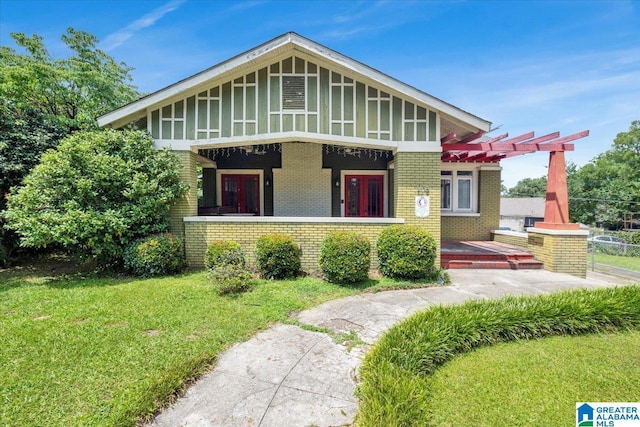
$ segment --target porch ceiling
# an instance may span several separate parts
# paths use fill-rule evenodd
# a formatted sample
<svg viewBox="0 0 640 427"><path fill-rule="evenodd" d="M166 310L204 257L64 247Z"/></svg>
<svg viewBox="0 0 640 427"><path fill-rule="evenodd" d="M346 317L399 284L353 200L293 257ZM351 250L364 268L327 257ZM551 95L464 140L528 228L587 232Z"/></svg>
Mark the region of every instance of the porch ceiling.
<svg viewBox="0 0 640 427"><path fill-rule="evenodd" d="M481 132L459 139L455 133L451 133L441 138L442 162L496 162L506 158L541 151L555 152L562 151L574 151L574 145L570 142L589 136L589 130L581 132L560 138L560 133L556 132L536 138L534 131L508 139L508 133L489 138Z"/></svg>

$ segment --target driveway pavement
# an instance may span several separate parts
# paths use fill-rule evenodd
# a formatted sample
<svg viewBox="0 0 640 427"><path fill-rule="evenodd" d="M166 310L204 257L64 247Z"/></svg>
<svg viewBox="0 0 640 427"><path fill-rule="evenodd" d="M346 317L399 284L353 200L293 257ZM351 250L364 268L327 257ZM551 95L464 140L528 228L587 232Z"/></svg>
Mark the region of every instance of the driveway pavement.
<svg viewBox="0 0 640 427"><path fill-rule="evenodd" d="M302 324L331 329L335 334L316 332L293 325L277 324L222 354L216 367L190 387L184 396L163 412L153 421L152 426L243 426L280 427L341 426L352 422L357 411L357 400L354 396L358 368L367 348L395 323L416 311L437 304L458 304L470 299L497 298L508 295L533 295L577 288L595 288L629 283L633 280L589 272L587 279L539 270L450 270L452 286L364 294L331 301L297 315L296 320ZM333 339L339 332L355 333L362 343L351 349Z"/></svg>

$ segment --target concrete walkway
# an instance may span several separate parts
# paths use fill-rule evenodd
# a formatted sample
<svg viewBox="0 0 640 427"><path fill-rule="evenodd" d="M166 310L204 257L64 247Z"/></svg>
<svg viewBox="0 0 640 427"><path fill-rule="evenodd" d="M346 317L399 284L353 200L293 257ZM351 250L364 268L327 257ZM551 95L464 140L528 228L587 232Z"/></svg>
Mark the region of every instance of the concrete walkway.
<svg viewBox="0 0 640 427"><path fill-rule="evenodd" d="M364 294L332 301L298 314L297 319L300 323L330 329L336 332L354 332L364 343L350 350L328 334L306 330L296 326L278 324L243 343L236 345L220 356L217 366L188 389L185 395L153 421L153 426L245 426L280 427L341 426L352 422L357 411L357 400L354 396L357 378L357 370L369 344L373 343L392 325L416 311L435 304L456 304L471 299L496 298L508 295L532 295L577 288L593 288L629 283L628 280L591 272L586 280L542 270L450 270L452 286Z"/></svg>

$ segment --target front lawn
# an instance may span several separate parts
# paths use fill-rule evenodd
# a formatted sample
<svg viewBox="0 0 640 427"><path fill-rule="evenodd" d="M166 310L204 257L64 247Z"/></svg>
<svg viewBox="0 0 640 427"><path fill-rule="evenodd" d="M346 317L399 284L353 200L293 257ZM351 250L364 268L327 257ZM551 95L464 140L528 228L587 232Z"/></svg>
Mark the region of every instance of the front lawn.
<svg viewBox="0 0 640 427"><path fill-rule="evenodd" d="M436 371L431 385L432 393L429 399L430 420L433 426L474 426L478 427L539 425L570 426L576 421L575 402L621 402L634 401L640 393L640 363L637 352L640 347L640 330L615 334L597 334L581 336L553 337L535 340L499 344L460 356Z"/></svg>
<svg viewBox="0 0 640 427"><path fill-rule="evenodd" d="M370 281L358 288L343 287L308 277L287 281L262 281L251 293L220 297L208 283L205 272L188 273L180 276L145 280L126 278L82 277L58 274L67 271L54 265L55 272L46 274L17 269L0 271L0 424L4 426L46 425L51 426L132 426L169 402L185 383L199 376L215 362L215 356L236 342L242 341L274 322L287 321L289 312L305 309L331 299L354 294L366 289L415 286L386 280Z"/></svg>
<svg viewBox="0 0 640 427"><path fill-rule="evenodd" d="M595 263L603 264L635 271L640 271L640 257L621 256L597 253L595 255ZM592 259L592 255L590 252L587 257L587 263L589 268L591 267Z"/></svg>
<svg viewBox="0 0 640 427"><path fill-rule="evenodd" d="M638 395L640 372L637 355L640 326L640 285L592 290L579 290L534 297L509 297L498 300L472 301L456 306L438 306L416 314L390 329L366 356L360 371L362 381L358 391L360 401L358 426L524 425L566 425L566 416L555 414L549 418L528 415L535 399L520 406L514 423L494 420L480 425L477 420L490 419L491 412L509 405L510 394L528 393L546 399L545 404L566 406L572 411L578 401L636 400ZM556 355L548 348L539 355L537 361L549 359L551 370L547 371L547 363L535 363L538 342L514 344L524 346L520 354L513 357L527 366L517 374L518 368L511 370L489 348L479 355L493 370L484 376L503 379L493 384L481 383L483 377L472 377L473 389L464 394L444 394L443 389L455 388L462 375L446 370L434 385L434 376L443 365L460 355L480 348L511 341L543 338L550 336L563 336L555 342L556 350L567 347L569 363L550 361ZM597 370L604 363L636 379L620 382L620 376L609 376L602 370L584 380L592 392L582 395L583 388L571 388L583 381L581 368L588 371L591 361ZM620 339L615 335L603 335L599 348L591 349L588 342L572 341L567 335L636 331ZM530 390L517 382L522 375L530 375L542 381L532 387L554 391ZM448 414L459 403L463 414L473 404L471 411L483 411L469 415ZM508 397L498 402L487 400L486 396L498 397L504 391ZM553 363L557 370L564 370L563 376L554 378ZM604 349L606 353L599 359L590 353ZM567 382L570 391L563 391L558 382ZM618 393L610 394L618 386ZM582 366L575 371L571 366ZM460 387L469 387L469 381ZM445 399L450 402L434 402Z"/></svg>

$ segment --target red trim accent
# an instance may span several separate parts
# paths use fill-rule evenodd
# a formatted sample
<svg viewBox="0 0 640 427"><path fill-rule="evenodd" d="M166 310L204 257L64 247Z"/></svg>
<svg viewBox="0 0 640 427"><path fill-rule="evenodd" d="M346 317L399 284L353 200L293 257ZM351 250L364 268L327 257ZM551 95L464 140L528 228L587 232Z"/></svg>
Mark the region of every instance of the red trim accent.
<svg viewBox="0 0 640 427"><path fill-rule="evenodd" d="M236 208L238 213L253 213L260 216L260 200L261 194L259 174L221 174L221 201L223 206L232 206ZM250 186L255 183L255 200L251 201L247 200L247 197L251 197L252 192ZM227 184L231 184L235 179L235 190L227 190ZM230 200L229 195L230 191L235 191L236 195L235 200Z"/></svg>
<svg viewBox="0 0 640 427"><path fill-rule="evenodd" d="M344 212L345 216L354 217L384 217L384 175L345 175L344 183L345 201ZM353 191L357 194L352 194L351 187L352 181L354 185ZM356 212L351 214L352 208L355 208ZM355 196L358 200L351 200ZM355 206L349 206L354 202Z"/></svg>
<svg viewBox="0 0 640 427"><path fill-rule="evenodd" d="M589 131L585 130L565 137L560 138L560 132L554 132L534 139L534 131L506 140L507 133L476 143L468 143L474 140L469 136L458 143L442 144L443 152L441 158L443 162L496 162L502 159L524 154L541 151L556 152L573 151L576 147L568 142L583 138L589 135Z"/></svg>

